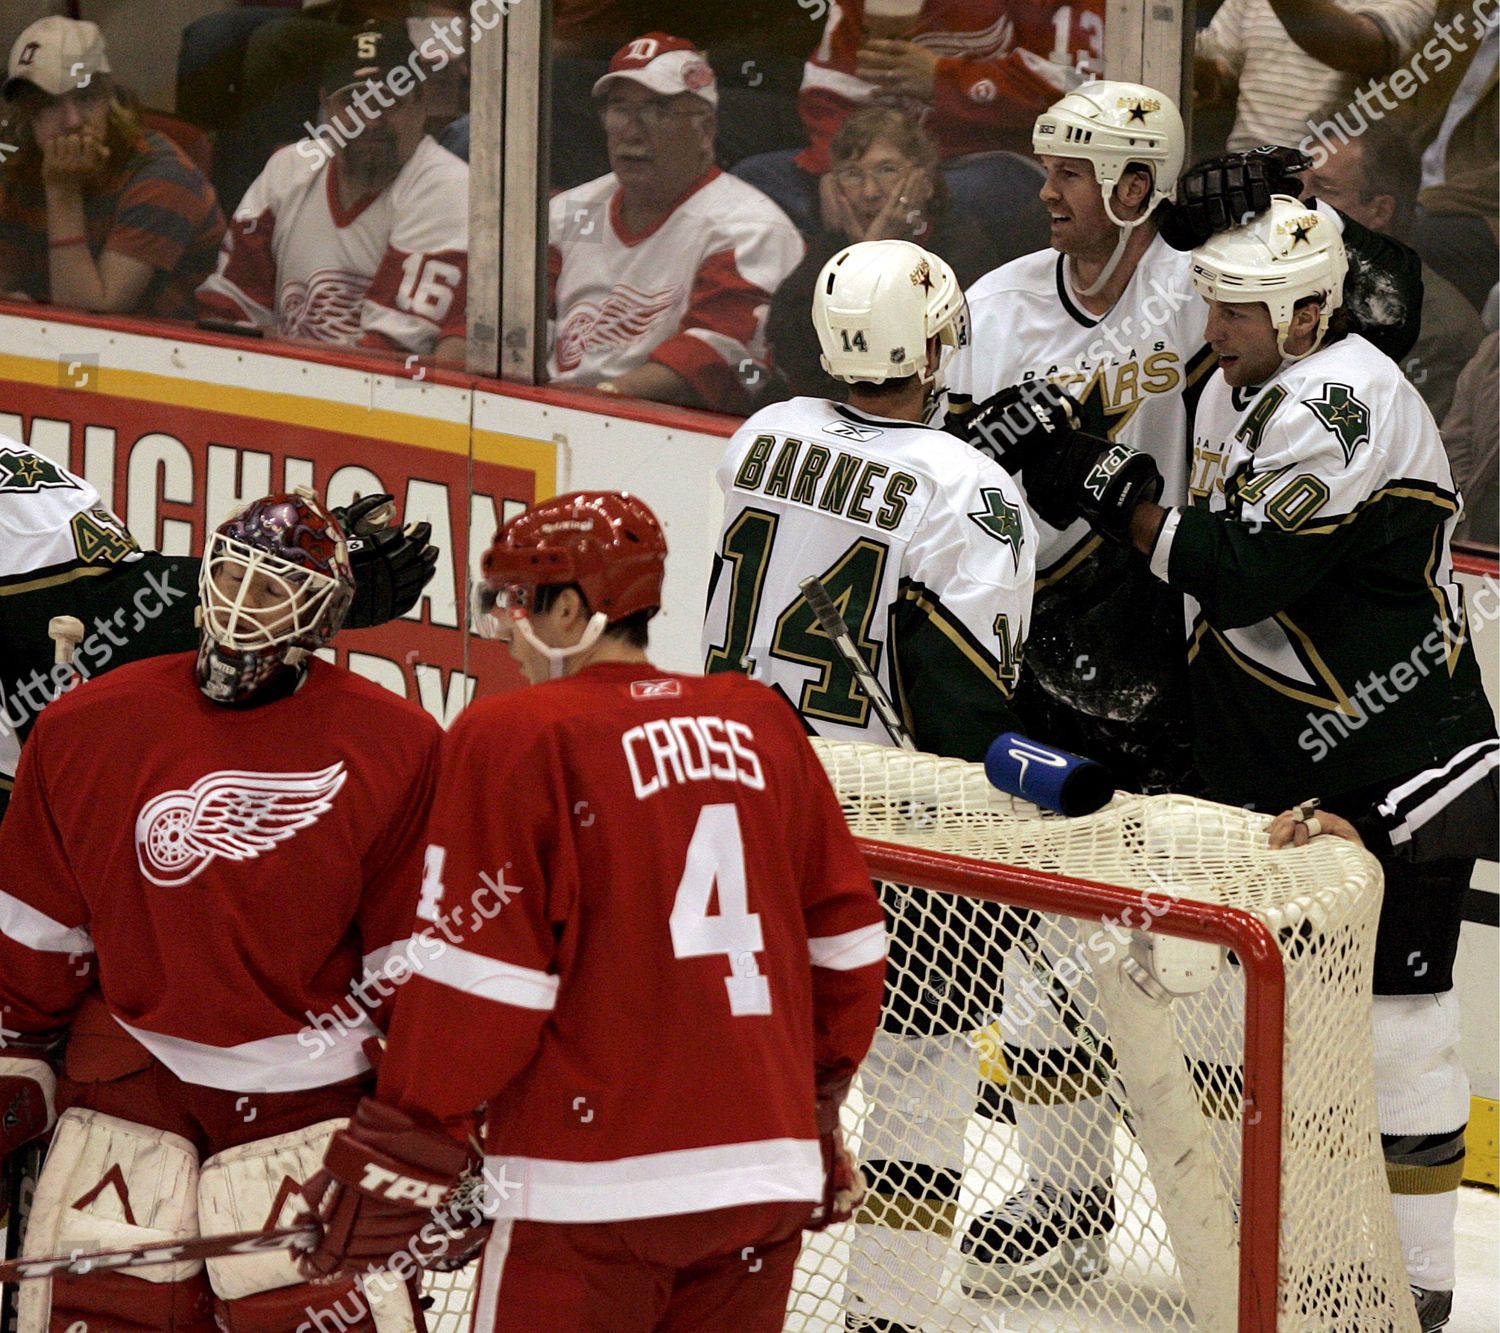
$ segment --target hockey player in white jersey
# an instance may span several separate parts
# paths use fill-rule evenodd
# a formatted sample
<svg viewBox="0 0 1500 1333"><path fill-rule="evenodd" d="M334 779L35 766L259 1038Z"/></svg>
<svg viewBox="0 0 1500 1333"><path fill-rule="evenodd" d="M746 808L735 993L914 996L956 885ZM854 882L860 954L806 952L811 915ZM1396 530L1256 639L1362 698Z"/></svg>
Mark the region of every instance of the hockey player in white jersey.
<svg viewBox="0 0 1500 1333"><path fill-rule="evenodd" d="M1190 469L1189 417L1215 360L1205 337L1206 312L1192 289L1188 249L1235 219L1262 211L1303 159L1294 150L1270 149L1211 160L1183 174L1182 120L1168 95L1142 84L1091 82L1062 98L1037 120L1032 141L1047 174L1041 195L1052 217L1052 248L1005 264L970 289L975 336L950 376L950 424L1013 468L1036 412L1072 421L1096 437L1130 443L1152 457L1168 503L1181 503L1202 490ZM1122 545L1028 497L1039 533L1037 598L1016 708L1031 735L1108 763L1122 787L1147 790L1196 790L1186 663L1180 646L1181 600ZM1007 1061L1021 1075L1009 1088L1029 1176L1022 1190L971 1227L966 1282L980 1289L1100 1271L1113 1214L1110 1143L1117 1117L1086 1072L1064 1054L1073 1044L1062 1025L1010 1024L1001 1016ZM1410 288L1417 261L1351 224L1393 300L1390 344L1415 335L1398 312L1420 305ZM1056 923L1041 947L1064 954L1073 943Z"/></svg>
<svg viewBox="0 0 1500 1333"><path fill-rule="evenodd" d="M1316 796L1357 820L1391 791L1495 735L1449 550L1462 507L1434 420L1397 365L1342 322L1345 247L1326 216L1289 197L1275 199L1270 213L1193 251L1193 281L1209 305L1207 333L1221 363L1197 407L1194 455L1202 490L1191 505L1161 506L1151 459L1125 446L1076 434L1052 440L1023 463L1029 493L1049 509L1085 515L1097 530L1132 544L1157 576L1185 595L1198 764L1214 798L1272 812ZM1374 963L1377 1106L1401 1240L1424 1331L1445 1326L1453 1296L1455 1191L1462 1178L1468 1089L1458 1054L1458 1019L1451 975L1473 852L1412 862L1376 845L1386 880Z"/></svg>
<svg viewBox="0 0 1500 1333"><path fill-rule="evenodd" d="M1010 702L1030 618L1036 532L1014 481L993 462L952 435L922 424L949 356L967 337L967 310L947 263L908 242L892 240L856 244L834 256L819 277L812 309L826 371L851 385L848 405L804 396L765 409L748 419L731 440L717 474L727 505L716 555L703 640L706 671L745 671L780 691L818 735L881 742L888 740L868 700L820 627L798 584L810 573L825 583L867 662L896 700L918 749L977 760L997 734L1016 726ZM974 1061L967 1033L986 1022L999 988L998 957L973 942L999 935L995 909L960 900L945 908L944 944L930 937L934 909L923 891L883 885L890 930L890 962L882 1026L861 1078L878 1096L862 1133L871 1204L858 1216L847 1289L850 1327L898 1331L917 1326L940 1299L963 1166L964 1131L973 1105ZM972 1006L934 988L956 968L971 979Z"/></svg>

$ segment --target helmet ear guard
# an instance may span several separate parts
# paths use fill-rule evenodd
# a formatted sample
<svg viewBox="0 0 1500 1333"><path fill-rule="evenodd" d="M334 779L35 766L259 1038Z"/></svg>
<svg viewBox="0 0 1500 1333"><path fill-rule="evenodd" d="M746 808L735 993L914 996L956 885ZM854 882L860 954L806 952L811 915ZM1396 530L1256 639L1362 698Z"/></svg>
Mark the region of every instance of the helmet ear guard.
<svg viewBox="0 0 1500 1333"><path fill-rule="evenodd" d="M1322 346L1333 312L1343 303L1343 287L1348 267L1346 251L1336 225L1319 211L1290 196L1274 195L1269 210L1245 225L1218 234L1191 252L1191 274L1195 289L1207 300L1229 303L1265 303L1276 331L1278 349L1284 360L1301 360ZM1285 345L1297 303L1308 298L1321 299L1320 322L1312 345L1306 352L1290 353Z"/></svg>

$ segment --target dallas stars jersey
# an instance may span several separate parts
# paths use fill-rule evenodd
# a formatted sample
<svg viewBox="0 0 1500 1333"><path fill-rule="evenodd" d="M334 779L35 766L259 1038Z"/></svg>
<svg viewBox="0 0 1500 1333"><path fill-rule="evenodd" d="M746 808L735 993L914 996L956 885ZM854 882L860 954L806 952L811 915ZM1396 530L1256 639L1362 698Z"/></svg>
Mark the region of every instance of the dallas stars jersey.
<svg viewBox="0 0 1500 1333"><path fill-rule="evenodd" d="M1435 422L1396 364L1354 334L1282 369L1265 386L1237 391L1215 374L1197 407L1193 504L1170 513L1151 558L1151 569L1187 595L1189 654L1200 769L1218 799L1277 810L1316 793L1326 798L1443 760L1495 730L1469 640L1462 594L1451 568L1450 540L1461 506Z"/></svg>
<svg viewBox="0 0 1500 1333"><path fill-rule="evenodd" d="M1090 316L1076 298L1065 258L1050 249L1017 259L984 276L968 293L973 329L970 345L959 352L948 377L950 391L969 394L978 405L1002 388L1039 376L1066 386L1079 403L1085 431L1130 444L1155 458L1165 480L1164 504L1185 500L1188 482L1188 404L1214 363L1203 337L1208 309L1191 287L1188 258L1157 237L1143 255L1125 291L1107 316ZM1184 761L1160 764L1132 751L1131 724L1187 711L1177 635L1180 601L1151 580L1133 553L1104 541L1082 519L1061 532L1038 519L1037 596L1026 671L1044 695L1024 710L1032 727L1062 744L1111 761L1125 784L1171 785L1185 765L1186 742L1179 749Z"/></svg>
<svg viewBox="0 0 1500 1333"><path fill-rule="evenodd" d="M818 735L884 743L889 739L852 674L824 635L798 584L808 575L818 575L841 611L861 654L900 706L919 749L971 759L981 758L994 735L1016 725L1009 702L1030 617L1036 536L1016 483L998 466L959 440L931 427L869 415L822 399L797 398L758 412L733 436L716 475L726 495L725 521L714 563L703 641L706 672L745 671L781 692Z"/></svg>
<svg viewBox="0 0 1500 1333"><path fill-rule="evenodd" d="M138 657L195 647L197 634L192 622L198 561L142 552L120 520L103 505L93 485L17 440L0 434L0 816L6 810L23 740L38 714L56 694L76 681ZM86 626L72 669L54 667L54 645L47 632L52 617L73 615Z"/></svg>

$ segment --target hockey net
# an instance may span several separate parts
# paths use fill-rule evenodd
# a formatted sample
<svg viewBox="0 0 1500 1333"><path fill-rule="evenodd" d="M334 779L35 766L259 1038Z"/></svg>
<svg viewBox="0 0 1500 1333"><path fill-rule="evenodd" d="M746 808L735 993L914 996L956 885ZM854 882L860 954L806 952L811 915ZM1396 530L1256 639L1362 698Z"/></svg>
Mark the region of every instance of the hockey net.
<svg viewBox="0 0 1500 1333"><path fill-rule="evenodd" d="M1380 894L1379 866L1350 844L1326 837L1300 850L1269 851L1263 816L1184 797L1119 797L1095 815L1065 820L993 789L979 766L879 746L813 741L879 883L892 937L882 1029L844 1109L845 1135L864 1163L871 1193L855 1221L806 1238L784 1327L792 1333L892 1328L993 1333L1027 1330L1238 1330L1242 1333L1418 1333L1386 1186L1374 1107L1370 986ZM430 1283L432 1329L463 1333L473 1269ZM963 1240L978 1218L983 1245L966 1255ZM1078 1204L1070 1222L1044 1206L1059 1200Z"/></svg>

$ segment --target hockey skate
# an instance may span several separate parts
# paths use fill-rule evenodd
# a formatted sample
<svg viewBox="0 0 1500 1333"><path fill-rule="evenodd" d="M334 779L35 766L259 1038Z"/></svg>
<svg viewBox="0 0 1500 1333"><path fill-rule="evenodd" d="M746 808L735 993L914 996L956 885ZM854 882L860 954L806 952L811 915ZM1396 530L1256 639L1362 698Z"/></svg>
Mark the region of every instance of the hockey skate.
<svg viewBox="0 0 1500 1333"><path fill-rule="evenodd" d="M1451 1315L1453 1296L1453 1291L1435 1290L1412 1286L1411 1291L1416 1304L1417 1312L1422 1333L1432 1333L1447 1326Z"/></svg>
<svg viewBox="0 0 1500 1333"><path fill-rule="evenodd" d="M1112 1181L1083 1190L1062 1191L1052 1184L1033 1179L994 1210L982 1213L970 1224L961 1246L965 1259L961 1282L966 1295L991 1296L1037 1287L1047 1287L1091 1280L1106 1273L1108 1237L1115 1224Z"/></svg>

